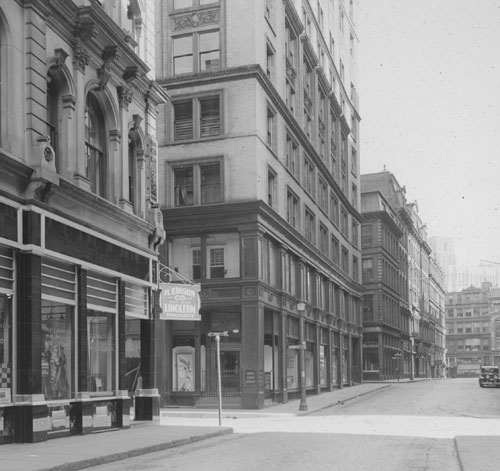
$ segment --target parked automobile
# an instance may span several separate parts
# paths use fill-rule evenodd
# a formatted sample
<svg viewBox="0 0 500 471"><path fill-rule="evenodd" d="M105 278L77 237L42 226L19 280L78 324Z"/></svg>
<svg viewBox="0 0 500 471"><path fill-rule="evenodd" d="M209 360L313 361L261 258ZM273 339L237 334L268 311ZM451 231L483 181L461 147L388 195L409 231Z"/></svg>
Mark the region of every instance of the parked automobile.
<svg viewBox="0 0 500 471"><path fill-rule="evenodd" d="M487 386L500 387L500 374L498 366L484 366L480 368L479 383L479 387L483 387Z"/></svg>

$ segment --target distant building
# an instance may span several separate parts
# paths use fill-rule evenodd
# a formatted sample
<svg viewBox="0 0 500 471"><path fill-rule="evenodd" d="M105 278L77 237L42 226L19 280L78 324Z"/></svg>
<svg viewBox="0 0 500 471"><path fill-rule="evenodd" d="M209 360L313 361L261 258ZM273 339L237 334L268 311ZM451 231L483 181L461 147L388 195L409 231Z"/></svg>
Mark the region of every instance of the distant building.
<svg viewBox="0 0 500 471"><path fill-rule="evenodd" d="M472 286L461 291L448 293L446 306L447 356L449 365L458 368L458 374L476 371L480 365L490 365L494 364L500 366L500 289L492 287L491 283L483 282L480 288Z"/></svg>
<svg viewBox="0 0 500 471"><path fill-rule="evenodd" d="M399 376L414 377L427 377L440 374L444 363L444 275L436 260L431 257L432 251L427 242L426 226L421 221L416 203L407 203L405 191L390 172L384 172L362 175L362 252L363 282L365 289L363 319L363 344L364 350L363 377L367 379L385 379Z"/></svg>

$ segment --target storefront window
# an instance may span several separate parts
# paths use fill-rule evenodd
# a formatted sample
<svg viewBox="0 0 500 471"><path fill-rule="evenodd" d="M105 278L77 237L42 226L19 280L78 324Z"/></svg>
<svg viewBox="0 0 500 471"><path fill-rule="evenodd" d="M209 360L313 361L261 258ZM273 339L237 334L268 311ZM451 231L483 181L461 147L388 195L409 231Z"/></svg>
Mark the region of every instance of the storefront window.
<svg viewBox="0 0 500 471"><path fill-rule="evenodd" d="M313 346L308 341L307 345L307 349L305 351L305 365L306 383L306 387L310 387L314 386L314 361Z"/></svg>
<svg viewBox="0 0 500 471"><path fill-rule="evenodd" d="M11 388L12 384L11 381L11 362L11 316L10 297L0 293L0 389Z"/></svg>
<svg viewBox="0 0 500 471"><path fill-rule="evenodd" d="M173 376L172 380L173 382L172 391L191 392L195 391L196 384L195 369L195 358L194 335L175 335L173 339L172 359L173 363Z"/></svg>
<svg viewBox="0 0 500 471"><path fill-rule="evenodd" d="M347 356L348 352L347 350L342 350L342 379L343 383L347 383L347 376L348 364L348 360Z"/></svg>
<svg viewBox="0 0 500 471"><path fill-rule="evenodd" d="M287 351L287 389L294 389L299 387L298 378L299 378L298 371L298 350L294 349L295 350L289 349Z"/></svg>
<svg viewBox="0 0 500 471"><path fill-rule="evenodd" d="M140 335L140 319L126 319L125 326L125 358L126 364L125 381L126 387L129 392L132 392L141 387L139 377L140 379L140 360L141 356Z"/></svg>
<svg viewBox="0 0 500 471"><path fill-rule="evenodd" d="M363 368L364 371L379 371L379 367L378 354L377 352L372 352L364 351L363 353L364 357Z"/></svg>
<svg viewBox="0 0 500 471"><path fill-rule="evenodd" d="M320 345L319 348L319 363L320 385L322 386L327 386L327 366L326 349L325 345Z"/></svg>
<svg viewBox="0 0 500 471"><path fill-rule="evenodd" d="M338 362L338 358L336 349L332 349L331 358L331 381L333 386L338 386L338 370L337 366Z"/></svg>
<svg viewBox="0 0 500 471"><path fill-rule="evenodd" d="M62 399L67 399L72 397L72 392L74 388L72 383L74 362L73 357L73 320L74 310L73 306L67 305L61 303L43 300L42 303L41 322L42 340L42 391L47 400Z"/></svg>
<svg viewBox="0 0 500 471"><path fill-rule="evenodd" d="M88 341L89 365L89 388L91 392L113 391L115 388L115 337L114 333L115 329L114 315L108 313L93 311L88 311L87 319Z"/></svg>

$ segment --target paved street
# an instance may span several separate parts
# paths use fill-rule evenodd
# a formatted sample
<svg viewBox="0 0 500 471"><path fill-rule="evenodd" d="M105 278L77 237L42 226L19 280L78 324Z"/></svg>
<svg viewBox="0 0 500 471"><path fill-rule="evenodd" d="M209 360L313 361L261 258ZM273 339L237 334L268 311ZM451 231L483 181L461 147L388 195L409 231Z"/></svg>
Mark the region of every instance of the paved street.
<svg viewBox="0 0 500 471"><path fill-rule="evenodd" d="M297 416L284 408L275 408L283 412L254 417L234 412L234 418L225 417L223 425L233 428L234 434L175 449L143 456L94 468L100 470L172 469L195 470L202 464L204 470L218 470L291 469L312 470L320 467L332 470L424 470L431 471L464 470L487 471L500 468L493 449L486 447L485 453L492 455L483 463L477 461L477 454L471 453L468 444L475 440L473 452L480 443L485 443L483 436L500 437L500 390L478 388L476 379L456 379L393 384L388 387L347 402L336 404L305 416ZM215 425L216 413L189 417L182 411L171 411L161 421L176 426ZM457 445L463 452L463 456L457 454Z"/></svg>

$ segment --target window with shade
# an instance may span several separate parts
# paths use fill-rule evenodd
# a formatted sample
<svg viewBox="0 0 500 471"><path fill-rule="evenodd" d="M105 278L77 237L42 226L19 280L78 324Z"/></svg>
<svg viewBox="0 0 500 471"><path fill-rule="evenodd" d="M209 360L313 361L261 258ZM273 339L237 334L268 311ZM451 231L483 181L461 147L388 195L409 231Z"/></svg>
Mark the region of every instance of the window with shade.
<svg viewBox="0 0 500 471"><path fill-rule="evenodd" d="M213 204L222 202L222 173L221 162L206 162L179 166L172 169L174 182L174 205L179 207L182 206L205 205Z"/></svg>
<svg viewBox="0 0 500 471"><path fill-rule="evenodd" d="M214 96L200 97L178 100L173 103L173 137L174 141L180 141L213 137L221 134L221 110L220 95Z"/></svg>

